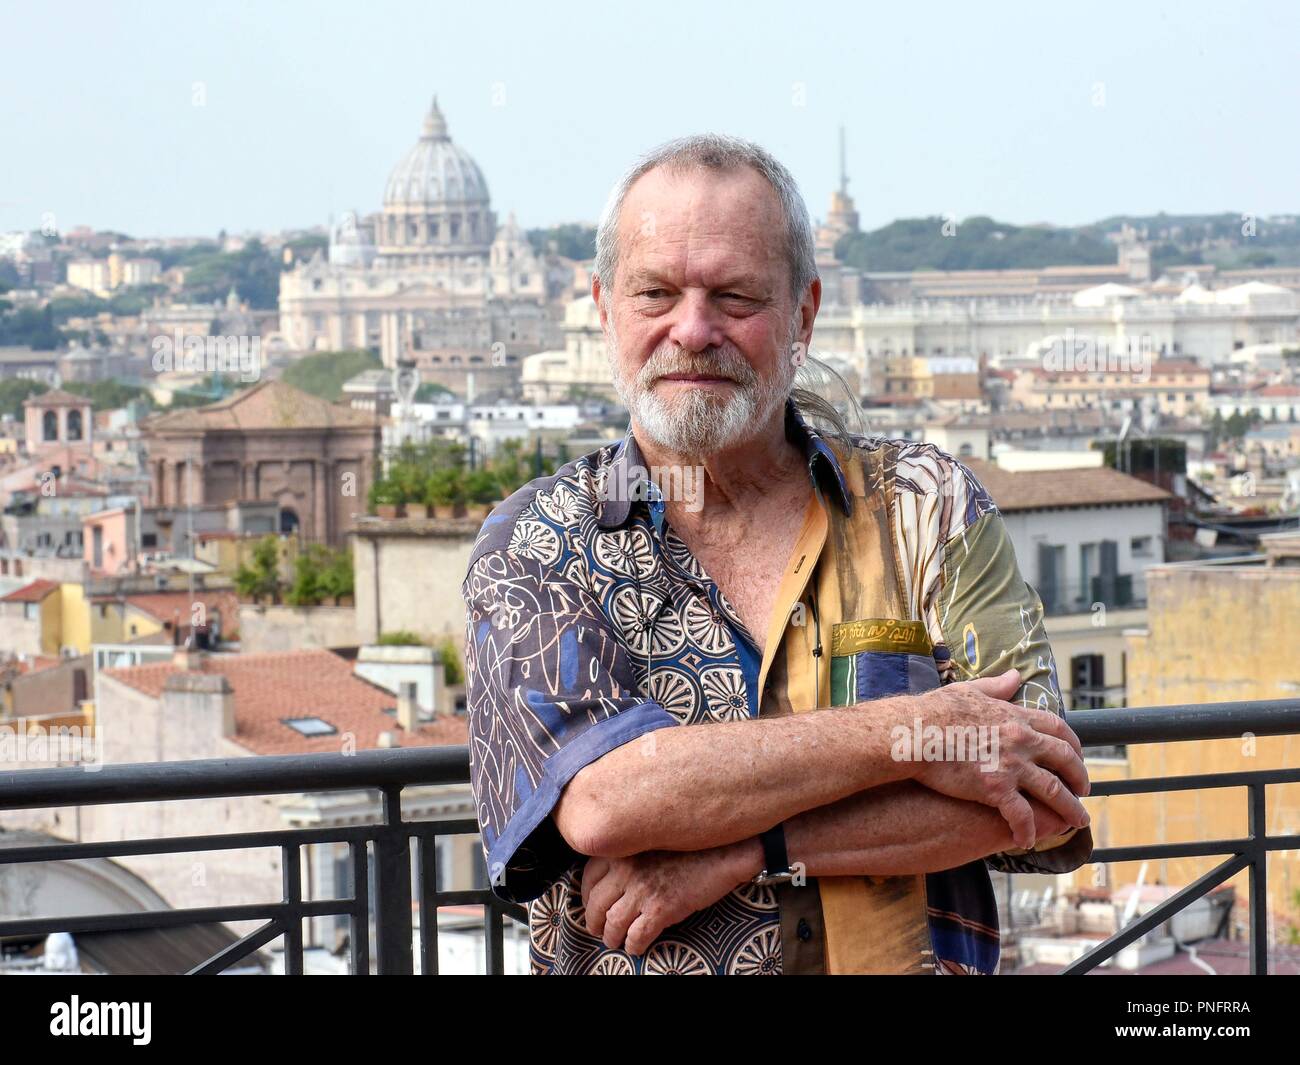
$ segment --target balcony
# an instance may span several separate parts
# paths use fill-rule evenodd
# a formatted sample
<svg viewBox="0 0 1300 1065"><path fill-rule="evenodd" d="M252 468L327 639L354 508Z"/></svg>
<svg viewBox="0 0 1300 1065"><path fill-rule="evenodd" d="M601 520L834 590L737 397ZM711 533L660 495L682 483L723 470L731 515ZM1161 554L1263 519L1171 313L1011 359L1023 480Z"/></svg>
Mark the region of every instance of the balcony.
<svg viewBox="0 0 1300 1065"><path fill-rule="evenodd" d="M478 833L471 819L413 821L402 818L403 787L467 783L469 765L465 747L368 750L351 755L272 756L108 766L91 773L76 767L0 773L0 811L302 793L365 791L380 795L382 818L375 824L127 840L0 846L0 867L157 854L194 854L251 848L278 848L283 872L281 897L266 903L0 920L0 944L54 934L126 933L250 922L257 926L184 970L188 974L213 974L237 968L275 941L282 943L282 971L290 975L304 972L304 919L336 916L348 923L347 970L356 974L439 973L439 909L474 906L480 911L487 973L505 972L504 922L528 923L525 908L501 903L487 890L438 890L435 842L442 837ZM1250 973L1268 974L1267 858L1273 852L1300 848L1300 835L1267 835L1265 795L1270 786L1300 783L1300 768L1189 776L1095 782L1092 796L1207 790L1244 789L1249 830L1242 838L1107 848L1094 851L1094 864L1220 855L1224 861L1066 966L1063 974L1090 972L1241 871L1248 871ZM1071 711L1067 718L1085 747L1300 734L1300 700ZM350 886L345 898L312 899L304 892L302 847L320 843L344 844L347 848Z"/></svg>
<svg viewBox="0 0 1300 1065"><path fill-rule="evenodd" d="M1040 583L1037 588L1047 614L1057 616L1095 612L1098 606L1108 609L1139 609L1146 606L1146 587L1144 574L1116 574L1108 577L1095 576L1085 581L1068 582L1054 585Z"/></svg>

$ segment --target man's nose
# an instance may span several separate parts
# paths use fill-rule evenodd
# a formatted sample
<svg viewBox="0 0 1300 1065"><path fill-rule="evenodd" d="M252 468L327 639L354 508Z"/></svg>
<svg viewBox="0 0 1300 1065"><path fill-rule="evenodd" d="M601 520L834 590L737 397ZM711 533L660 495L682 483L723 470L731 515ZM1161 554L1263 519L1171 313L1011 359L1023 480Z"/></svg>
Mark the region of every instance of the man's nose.
<svg viewBox="0 0 1300 1065"><path fill-rule="evenodd" d="M718 309L712 305L706 293L686 292L672 312L673 318L668 337L682 349L691 352L699 352L721 344L724 340Z"/></svg>

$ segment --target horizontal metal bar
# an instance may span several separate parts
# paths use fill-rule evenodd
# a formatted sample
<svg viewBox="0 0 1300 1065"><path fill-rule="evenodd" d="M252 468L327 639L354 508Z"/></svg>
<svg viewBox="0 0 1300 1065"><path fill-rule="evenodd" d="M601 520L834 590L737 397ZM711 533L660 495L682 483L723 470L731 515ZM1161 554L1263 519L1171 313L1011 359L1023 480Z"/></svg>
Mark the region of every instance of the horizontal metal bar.
<svg viewBox="0 0 1300 1065"><path fill-rule="evenodd" d="M45 935L56 932L89 932L130 931L199 924L265 920L285 921L296 913L308 917L341 916L348 914L353 899L308 900L291 907L282 902L234 905L173 910L155 910L121 913L13 919L0 922L0 937L26 935Z"/></svg>
<svg viewBox="0 0 1300 1065"><path fill-rule="evenodd" d="M1238 738L1247 732L1258 736L1300 733L1300 699L1229 702L1132 708L1071 710L1065 713L1066 720L1085 746Z"/></svg>
<svg viewBox="0 0 1300 1065"><path fill-rule="evenodd" d="M290 829L265 832L221 834L198 836L159 837L140 840L121 840L69 843L38 844L19 847L0 847L0 865L9 864L124 857L137 855L274 848L292 844L303 845L338 842L342 843L373 838L375 826L340 826L326 829Z"/></svg>
<svg viewBox="0 0 1300 1065"><path fill-rule="evenodd" d="M92 770L80 767L0 772L0 810L348 790L378 790L391 786L465 784L469 779L468 748L460 746L364 750L354 753L246 757L100 766ZM1157 707L1066 711L1066 719L1085 746L1241 737L1246 732L1256 735L1300 734L1300 699ZM411 822L412 826L441 824L437 822Z"/></svg>
<svg viewBox="0 0 1300 1065"><path fill-rule="evenodd" d="M1300 767L1266 770L1255 770L1225 773L1177 776L1172 777L1098 781L1092 783L1088 797L1092 797L1240 787L1256 784L1270 785L1300 782Z"/></svg>
<svg viewBox="0 0 1300 1065"><path fill-rule="evenodd" d="M183 760L169 762L104 765L94 769L77 767L0 772L0 809L23 809L62 806L347 790L376 790L386 786L460 784L469 781L468 748L461 746L361 750L351 754L340 753Z"/></svg>
<svg viewBox="0 0 1300 1065"><path fill-rule="evenodd" d="M1089 864L1102 864L1144 860L1157 860L1194 857L1210 857L1233 854L1248 854L1255 850L1276 851L1300 849L1300 835L1267 836L1257 840L1247 838L1232 840L1185 842L1161 844L1140 844L1122 847L1094 849L1089 859Z"/></svg>

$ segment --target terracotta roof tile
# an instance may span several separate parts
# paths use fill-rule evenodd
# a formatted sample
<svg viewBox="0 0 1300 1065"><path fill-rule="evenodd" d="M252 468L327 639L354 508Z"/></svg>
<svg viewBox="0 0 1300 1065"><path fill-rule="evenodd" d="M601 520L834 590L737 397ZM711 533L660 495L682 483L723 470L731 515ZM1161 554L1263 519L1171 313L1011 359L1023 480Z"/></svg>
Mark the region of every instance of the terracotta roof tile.
<svg viewBox="0 0 1300 1065"><path fill-rule="evenodd" d="M1003 512L1112 504L1161 502L1172 499L1172 494L1152 484L1107 467L1010 472L986 460L968 459L963 461L983 485L999 509Z"/></svg>
<svg viewBox="0 0 1300 1065"><path fill-rule="evenodd" d="M383 711L396 706L397 696L357 677L347 661L322 648L278 653L206 655L201 661L200 672L225 675L233 691L236 725L234 741L256 755L337 752L348 733L353 737L356 749L377 748L381 732L397 732L402 746L464 745L469 737L464 717L441 717L408 733L401 730L394 716ZM105 671L110 676L151 697L161 698L167 678L182 671L171 661ZM309 738L283 722L286 718L319 717L336 728L336 733Z"/></svg>
<svg viewBox="0 0 1300 1065"><path fill-rule="evenodd" d="M196 590L192 595L187 591L168 591L122 595L109 594L92 596L91 601L96 604L124 601L161 622L175 622L179 619L182 629L189 628L193 602L203 603L206 612L218 614L221 620L223 639L233 640L238 637L239 615L238 595L230 589Z"/></svg>
<svg viewBox="0 0 1300 1065"><path fill-rule="evenodd" d="M266 380L207 405L162 413L146 419L144 426L151 431L252 430L361 427L378 428L379 422L373 414L355 410L348 406L329 402L278 380Z"/></svg>
<svg viewBox="0 0 1300 1065"><path fill-rule="evenodd" d="M58 582L42 579L38 579L0 598L0 601L15 602L39 602L60 587Z"/></svg>

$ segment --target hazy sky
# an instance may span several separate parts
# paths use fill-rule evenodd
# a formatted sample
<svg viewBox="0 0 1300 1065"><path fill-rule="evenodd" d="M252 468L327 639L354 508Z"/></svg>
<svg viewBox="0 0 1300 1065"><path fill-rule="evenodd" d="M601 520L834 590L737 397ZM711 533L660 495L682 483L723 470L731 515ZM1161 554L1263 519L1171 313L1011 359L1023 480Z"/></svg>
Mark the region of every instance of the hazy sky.
<svg viewBox="0 0 1300 1065"><path fill-rule="evenodd" d="M350 208L376 210L389 168L415 143L429 98L437 92L453 136L483 167L499 217L513 209L524 227L596 218L611 183L638 152L674 135L713 129L757 139L793 168L814 216L821 217L838 174L837 127L847 125L850 187L867 228L904 216L989 214L1003 221L1075 224L1118 213L1236 211L1263 214L1300 212L1300 3L1014 3L783 3L455 2L79 2L0 0L0 230L38 228L46 211L63 230L82 223L144 236L306 227Z"/></svg>

